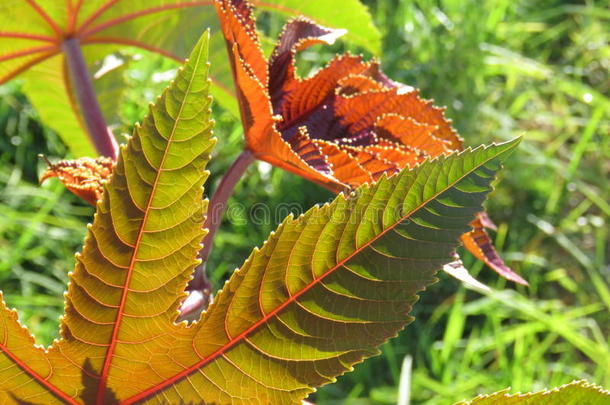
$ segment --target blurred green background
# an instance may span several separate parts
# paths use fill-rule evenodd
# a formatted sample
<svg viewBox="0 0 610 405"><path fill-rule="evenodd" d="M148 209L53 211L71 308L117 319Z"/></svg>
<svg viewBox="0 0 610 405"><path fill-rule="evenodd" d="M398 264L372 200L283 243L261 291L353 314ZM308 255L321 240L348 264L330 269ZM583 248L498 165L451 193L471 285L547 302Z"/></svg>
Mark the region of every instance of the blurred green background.
<svg viewBox="0 0 610 405"><path fill-rule="evenodd" d="M421 88L423 96L448 107L447 113L468 145L501 141L520 135L526 137L519 150L508 161L501 180L486 207L499 227L494 239L506 262L530 282L529 288L507 283L464 252L465 263L474 275L498 291L486 296L464 289L459 283L441 273L439 282L426 291L414 308L415 322L384 347L381 355L366 362L311 397L318 404L396 404L400 377L410 376L412 404L446 404L510 386L514 392L536 390L583 378L610 388L610 9L610 1L508 0L364 0L383 36L382 66L390 78ZM58 318L63 309L63 292L93 210L53 180L39 187L37 179L43 165L36 156L42 152L54 160L71 156L57 136L43 124L21 91L19 80L0 87L0 286L10 307L15 306L40 343L49 344L57 335ZM250 207L262 202L274 210L280 203L294 203L306 208L332 198L328 192L299 178L263 164L255 164L240 183L232 199ZM220 230L208 267L212 281L219 287L255 246L260 244L281 218L254 226L248 211L235 209ZM121 98L121 123L134 123L144 116L147 102L162 91L176 63L126 49L126 55L133 59L124 74L131 87ZM211 191L242 148L241 122L228 112L216 107L217 135L219 139L206 192ZM316 46L300 55L299 72L305 74L329 60L336 51L363 51L344 43L329 47ZM261 27L273 38L283 24L278 17L265 14L260 17ZM131 125L123 124L115 132L130 133ZM412 367L402 367L405 356L412 358Z"/></svg>

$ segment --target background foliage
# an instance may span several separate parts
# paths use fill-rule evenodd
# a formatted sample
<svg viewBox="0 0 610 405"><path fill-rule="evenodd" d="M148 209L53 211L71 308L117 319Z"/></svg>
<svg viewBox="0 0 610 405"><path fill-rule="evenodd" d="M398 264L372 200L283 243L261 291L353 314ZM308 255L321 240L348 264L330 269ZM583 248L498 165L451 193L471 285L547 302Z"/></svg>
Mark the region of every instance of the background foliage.
<svg viewBox="0 0 610 405"><path fill-rule="evenodd" d="M610 204L610 42L610 1L409 0L365 1L383 37L382 65L391 78L422 88L422 95L448 107L448 114L468 145L526 135L520 150L508 160L501 184L487 205L499 228L495 241L507 262L530 282L529 289L506 283L489 270L479 276L493 288L508 290L486 296L463 289L455 280L444 277L426 293L414 308L415 323L383 348L385 352L316 394L316 404L339 403L347 397L354 404L395 404L401 373L412 373L412 403L445 404L512 385L514 391L531 391L581 378L610 387ZM40 188L36 179L43 165L35 155L43 152L53 159L69 156L57 136L41 123L16 81L0 88L0 288L6 293L8 304L19 308L21 316L43 344L57 336L58 317L62 309L67 272L73 268L73 253L80 249L85 229L93 211L52 180ZM235 205L219 234L208 268L217 287L244 259L254 243L260 244L282 218L271 215L268 221L254 223L248 209L263 202L273 215L281 203L294 203L304 209L330 198L329 193L292 175L257 163L238 187L233 199L247 208ZM121 96L121 132L130 133L130 124L143 118L147 100L153 100L172 76L176 63L125 49L130 64L124 75L132 87ZM240 122L231 114L216 107L218 145L207 189L212 189L238 153L242 140ZM304 52L298 67L303 75L327 61L337 51L367 52L342 43ZM273 38L283 23L278 17L262 13L259 24ZM477 275L483 266L465 254L467 266ZM404 356L413 357L412 369L401 367Z"/></svg>

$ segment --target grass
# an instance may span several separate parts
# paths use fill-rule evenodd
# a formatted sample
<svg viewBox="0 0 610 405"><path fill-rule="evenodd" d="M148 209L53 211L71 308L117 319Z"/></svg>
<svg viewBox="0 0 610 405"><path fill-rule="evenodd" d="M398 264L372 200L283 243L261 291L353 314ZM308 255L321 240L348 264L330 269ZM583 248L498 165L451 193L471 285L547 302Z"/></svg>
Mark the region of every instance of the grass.
<svg viewBox="0 0 610 405"><path fill-rule="evenodd" d="M368 0L367 4L385 38L382 64L389 77L421 88L423 95L449 107L447 112L469 146L524 135L526 140L507 163L500 183L488 203L489 213L499 226L495 241L507 262L530 282L529 288L508 284L465 253L467 267L496 291L485 296L465 289L457 282L441 274L441 281L429 289L414 308L415 321L400 336L384 345L382 353L314 394L316 404L395 404L401 380L410 380L411 404L445 404L511 386L513 391L531 391L583 378L610 388L610 135L610 1L581 1L568 4L558 0L520 1L432 0ZM10 305L18 307L25 322L44 344L56 336L57 318L62 308L62 291L92 211L53 182L37 186L38 152L61 158L66 152L55 135L41 125L16 84L0 88L0 182L0 285ZM211 278L219 285L244 259L253 245L261 243L279 218L254 226L248 209L261 201L276 210L282 202L294 203L306 208L331 196L312 184L261 164L251 169L232 200L244 203L225 222L210 261ZM141 119L145 106L141 94L156 95L163 84L150 85L142 73L168 69L174 65L143 60L132 64L131 85L122 114L125 123ZM216 109L217 129L221 141L211 166L210 190L233 160L241 144L240 125L229 113ZM302 57L301 70L320 65L332 55L318 46ZM281 26L271 19L267 26L274 33ZM344 49L338 44L331 51Z"/></svg>

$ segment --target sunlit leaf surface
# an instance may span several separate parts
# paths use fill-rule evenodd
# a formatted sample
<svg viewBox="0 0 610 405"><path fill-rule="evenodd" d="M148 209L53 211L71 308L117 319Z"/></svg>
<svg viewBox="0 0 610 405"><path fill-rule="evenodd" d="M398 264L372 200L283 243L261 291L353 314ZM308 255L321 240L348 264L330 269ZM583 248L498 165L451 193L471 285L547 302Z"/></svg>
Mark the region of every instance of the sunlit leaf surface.
<svg viewBox="0 0 610 405"><path fill-rule="evenodd" d="M174 323L205 232L202 228L206 205L200 198L212 147L207 52L205 35L169 89L159 99L122 151L104 192L69 284L60 338L47 349L35 347L28 331L19 325L15 312L0 307L0 400L4 403L91 403L102 404L148 402L154 403L281 404L298 403L316 387L328 383L365 358L377 353L377 347L410 322L409 312L419 291L434 281L434 273L451 261L459 238L481 207L501 162L519 141L443 156L369 185L363 185L350 195L340 194L332 203L312 209L298 219L287 218L260 249L256 249L235 273L197 323Z"/></svg>

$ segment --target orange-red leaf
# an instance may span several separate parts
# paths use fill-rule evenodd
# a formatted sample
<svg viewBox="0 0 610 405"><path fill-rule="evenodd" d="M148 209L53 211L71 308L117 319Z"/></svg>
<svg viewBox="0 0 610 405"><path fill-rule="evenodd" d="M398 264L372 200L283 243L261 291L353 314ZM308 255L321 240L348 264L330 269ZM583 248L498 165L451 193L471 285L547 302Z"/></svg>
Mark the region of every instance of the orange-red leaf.
<svg viewBox="0 0 610 405"><path fill-rule="evenodd" d="M97 201L101 199L103 191L103 186L109 179L115 163L112 159L105 157L100 157L96 159L88 158L82 158L75 160L65 160L55 163L47 162L48 166L39 179L41 183L52 177L56 177L65 185L67 189L94 206Z"/></svg>
<svg viewBox="0 0 610 405"><path fill-rule="evenodd" d="M461 236L461 240L465 247L476 257L487 264L491 268L503 277L520 284L527 285L527 281L525 280L506 265L497 252L487 232L486 233L480 213L475 220L471 222L472 230Z"/></svg>
<svg viewBox="0 0 610 405"><path fill-rule="evenodd" d="M244 128L247 147L258 158L336 191L352 188L378 179L383 173L392 174L407 166L411 168L427 159L462 150L462 141L444 115L444 109L434 107L431 101L420 99L418 90L391 80L381 72L378 62L363 62L360 57L345 55L334 58L328 65L313 76L302 79L296 75L295 60L297 52L315 44L330 44L344 34L343 30L326 28L302 17L289 21L284 28L272 55L266 63L258 40L250 4L247 0L215 0L224 36L230 52ZM473 230L461 238L465 245L472 253L504 277L519 283L526 284L524 280L505 265L493 247L487 234L478 223L473 223Z"/></svg>

